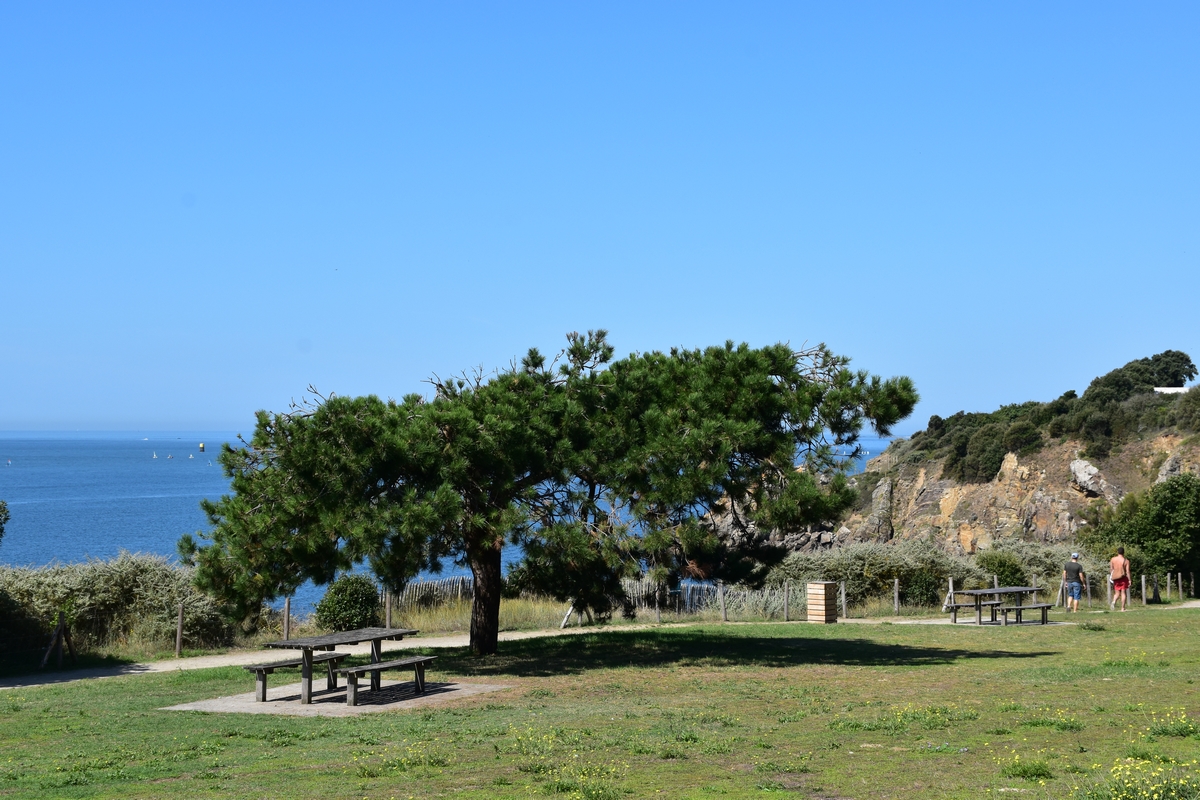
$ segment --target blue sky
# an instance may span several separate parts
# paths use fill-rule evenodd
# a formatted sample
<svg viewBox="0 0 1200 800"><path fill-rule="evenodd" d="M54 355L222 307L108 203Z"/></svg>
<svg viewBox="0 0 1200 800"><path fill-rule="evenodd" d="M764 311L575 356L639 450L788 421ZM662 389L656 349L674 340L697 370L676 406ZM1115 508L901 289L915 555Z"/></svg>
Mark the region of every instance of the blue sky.
<svg viewBox="0 0 1200 800"><path fill-rule="evenodd" d="M256 408L282 409L311 383L324 392L402 397L431 374L504 364L532 345L553 352L567 331L606 327L619 352L747 341L825 342L873 373L912 375L924 399L903 433L922 427L928 416L1054 396L1128 360L1175 347L1200 358L1196 320L1200 143L1200 7L1193 4L508 3L500 4L3 4L0 21L0 429L250 429Z"/></svg>

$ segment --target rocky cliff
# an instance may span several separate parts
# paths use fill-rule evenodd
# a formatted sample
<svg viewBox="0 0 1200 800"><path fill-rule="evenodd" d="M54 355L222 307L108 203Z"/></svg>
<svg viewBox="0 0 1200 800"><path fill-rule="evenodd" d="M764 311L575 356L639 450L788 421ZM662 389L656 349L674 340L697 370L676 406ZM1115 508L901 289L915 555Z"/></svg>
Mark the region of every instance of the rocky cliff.
<svg viewBox="0 0 1200 800"><path fill-rule="evenodd" d="M1183 471L1200 472L1200 443L1171 433L1127 444L1094 464L1080 457L1081 444L1070 441L1046 447L1025 459L1009 452L995 478L985 483L962 483L941 478L941 461L906 460L904 443L898 443L868 465L867 471L856 479L864 496L859 508L833 529L777 538L791 549L810 549L862 541L888 541L894 539L931 538L952 551L971 553L1000 539L1011 538L1049 542L1070 541L1085 522L1081 514L1090 503L1116 504L1126 492L1144 490L1155 482Z"/></svg>

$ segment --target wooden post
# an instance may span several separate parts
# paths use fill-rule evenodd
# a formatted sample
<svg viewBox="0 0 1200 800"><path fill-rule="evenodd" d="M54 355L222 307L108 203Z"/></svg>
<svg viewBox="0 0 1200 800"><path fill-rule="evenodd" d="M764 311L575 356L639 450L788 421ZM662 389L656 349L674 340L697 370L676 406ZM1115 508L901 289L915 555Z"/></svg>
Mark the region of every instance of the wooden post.
<svg viewBox="0 0 1200 800"><path fill-rule="evenodd" d="M946 602L943 605L943 611L947 610L947 606L955 604L954 594L955 594L953 577L948 577L948 583L949 589Z"/></svg>
<svg viewBox="0 0 1200 800"><path fill-rule="evenodd" d="M839 585L840 600L842 616L844 618L848 618L846 590L846 584L843 580Z"/></svg>
<svg viewBox="0 0 1200 800"><path fill-rule="evenodd" d="M1152 576L1153 580L1153 586L1152 599L1155 604L1160 603L1161 601L1159 586L1159 576L1156 574Z"/></svg>
<svg viewBox="0 0 1200 800"><path fill-rule="evenodd" d="M1171 596L1171 583L1172 585L1171 577L1168 572L1166 578L1166 585L1165 600L1169 603Z"/></svg>
<svg viewBox="0 0 1200 800"><path fill-rule="evenodd" d="M786 622L790 621L789 616L790 585L790 581L785 581L784 592L784 621Z"/></svg>
<svg viewBox="0 0 1200 800"><path fill-rule="evenodd" d="M574 609L573 601L568 607L568 608L560 625L560 629L565 629L569 623L569 621L571 614Z"/></svg>
<svg viewBox="0 0 1200 800"><path fill-rule="evenodd" d="M654 598L655 613L656 623L661 624L661 611L658 587L655 587Z"/></svg>
<svg viewBox="0 0 1200 800"><path fill-rule="evenodd" d="M284 640L288 640L290 637L290 619L291 615L290 610L290 596L285 599L283 614L284 614L283 625L283 636Z"/></svg>
<svg viewBox="0 0 1200 800"><path fill-rule="evenodd" d="M390 629L392 626L392 607L390 590L385 589L384 593L385 615L385 627Z"/></svg>
<svg viewBox="0 0 1200 800"><path fill-rule="evenodd" d="M1181 571L1178 575L1178 581L1179 593L1181 601L1185 599L1183 574Z"/></svg>
<svg viewBox="0 0 1200 800"><path fill-rule="evenodd" d="M718 593L722 617L723 622L728 622L723 580L717 582Z"/></svg>
<svg viewBox="0 0 1200 800"><path fill-rule="evenodd" d="M1146 576L1143 574L1141 577L1141 598L1143 606L1147 605L1146 588Z"/></svg>
<svg viewBox="0 0 1200 800"><path fill-rule="evenodd" d="M898 616L900 612L900 583L899 578L894 578L893 596L894 614Z"/></svg>
<svg viewBox="0 0 1200 800"><path fill-rule="evenodd" d="M1106 601L1108 605L1112 608L1114 604L1112 584L1110 581L1106 581Z"/></svg>
<svg viewBox="0 0 1200 800"><path fill-rule="evenodd" d="M175 645L175 659L181 658L184 616L184 604L180 602L178 609L177 627Z"/></svg>
<svg viewBox="0 0 1200 800"><path fill-rule="evenodd" d="M993 574L993 588L999 588L998 574ZM993 598L995 600L1000 600L999 594L995 594Z"/></svg>

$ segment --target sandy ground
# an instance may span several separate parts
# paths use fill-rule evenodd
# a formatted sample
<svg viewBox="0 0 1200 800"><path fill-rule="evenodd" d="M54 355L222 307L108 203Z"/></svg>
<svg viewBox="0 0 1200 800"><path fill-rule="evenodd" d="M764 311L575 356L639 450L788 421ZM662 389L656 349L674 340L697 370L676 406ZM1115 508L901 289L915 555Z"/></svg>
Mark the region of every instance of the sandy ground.
<svg viewBox="0 0 1200 800"><path fill-rule="evenodd" d="M287 654L275 651L251 650L215 655L97 668L33 674L0 680L0 689L20 688L98 678L254 664L286 659ZM674 623L661 626L650 625L616 626L607 629L591 627L527 631L500 632L500 642L536 638L598 632L602 630L630 630L660 627L689 627L699 623ZM383 653L419 648L459 648L469 646L468 634L418 637L397 641L382 642ZM950 625L949 617L912 619L893 616L893 618L841 619L838 624L879 624ZM337 648L355 655L370 654L369 644ZM1170 606L1171 609L1200 608L1200 599ZM956 627L975 630L975 625L966 623L966 614ZM1104 613L1102 603L1092 608L1091 613ZM1066 625L1074 622L1054 621L1049 626ZM770 624L808 624L779 622ZM760 623L727 623L732 624L764 624Z"/></svg>

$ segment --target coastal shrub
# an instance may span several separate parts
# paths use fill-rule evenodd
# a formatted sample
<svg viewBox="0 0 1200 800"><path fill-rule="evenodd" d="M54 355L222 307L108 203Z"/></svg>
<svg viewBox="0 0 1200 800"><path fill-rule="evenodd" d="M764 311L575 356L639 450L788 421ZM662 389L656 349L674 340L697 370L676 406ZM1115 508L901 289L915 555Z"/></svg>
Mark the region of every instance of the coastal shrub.
<svg viewBox="0 0 1200 800"><path fill-rule="evenodd" d="M84 650L134 642L146 644L173 642L180 602L184 605L184 643L188 646L218 646L230 643L235 631L214 601L193 586L191 569L168 563L164 557L123 552L117 558L35 568L0 567L0 594L7 596L9 604L19 610L25 631L33 627L51 631L61 610L71 626L74 645Z"/></svg>
<svg viewBox="0 0 1200 800"><path fill-rule="evenodd" d="M993 549L988 549L979 553L976 558L976 563L985 574L995 575L1001 586L1023 586L1028 585L1028 579L1024 565L1019 557L1014 553L1008 551Z"/></svg>
<svg viewBox="0 0 1200 800"><path fill-rule="evenodd" d="M909 540L893 544L875 543L861 543L820 551L793 553L770 571L766 580L767 586L780 586L786 581L801 582L816 580L846 582L848 603L858 604L871 597L891 595L894 579L899 578L905 602L938 604L946 592L949 578L953 577L957 586L982 585L983 575L969 559L951 555L933 543L925 540Z"/></svg>
<svg viewBox="0 0 1200 800"><path fill-rule="evenodd" d="M1165 351L1154 356L1132 361L1093 380L1081 397L1072 389L1051 402L1028 402L1003 406L991 413L957 413L949 417L931 416L925 430L916 432L907 442L894 446L895 463L917 463L921 461L943 459L942 477L963 482L985 482L994 478L1006 453L1029 454L1039 449L1046 440L1067 437L1083 441L1088 458L1106 458L1114 448L1146 431L1175 426L1184 431L1200 431L1200 389L1173 395L1155 394L1154 387L1181 387L1198 373L1188 354L1178 351Z"/></svg>
<svg viewBox="0 0 1200 800"><path fill-rule="evenodd" d="M1200 431L1200 387L1196 387L1179 396L1175 404L1174 412L1175 424L1183 430L1192 432Z"/></svg>
<svg viewBox="0 0 1200 800"><path fill-rule="evenodd" d="M330 584L324 596L317 606L315 612L318 625L329 630L340 631L375 626L379 624L380 610L379 590L371 579L362 575L343 575Z"/></svg>

